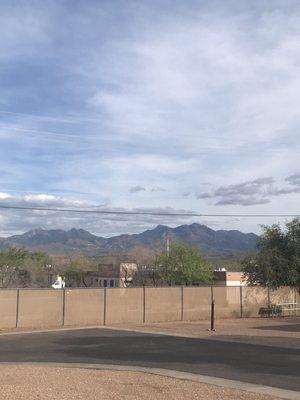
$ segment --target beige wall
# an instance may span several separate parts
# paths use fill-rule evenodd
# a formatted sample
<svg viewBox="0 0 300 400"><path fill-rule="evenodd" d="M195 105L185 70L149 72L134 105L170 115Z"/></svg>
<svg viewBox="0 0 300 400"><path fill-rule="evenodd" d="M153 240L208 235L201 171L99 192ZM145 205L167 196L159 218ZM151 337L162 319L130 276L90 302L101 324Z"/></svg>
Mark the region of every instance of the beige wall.
<svg viewBox="0 0 300 400"><path fill-rule="evenodd" d="M276 290L270 290L270 303L273 304L287 303L291 303L295 301L295 290L291 288L289 288L284 287Z"/></svg>
<svg viewBox="0 0 300 400"><path fill-rule="evenodd" d="M71 325L77 326L98 325L103 325L104 319L104 289L65 289L65 317L64 321L66 326Z"/></svg>
<svg viewBox="0 0 300 400"><path fill-rule="evenodd" d="M260 287L243 287L242 291L243 305L243 317L259 317L259 308L268 306L268 289Z"/></svg>
<svg viewBox="0 0 300 400"><path fill-rule="evenodd" d="M215 287L213 290L215 302L215 314L216 318L237 318L241 316L240 287Z"/></svg>
<svg viewBox="0 0 300 400"><path fill-rule="evenodd" d="M47 290L20 290L19 295L19 316L18 327L36 327L40 328L47 327L57 327L62 325L63 311L63 290L58 290L51 289Z"/></svg>
<svg viewBox="0 0 300 400"><path fill-rule="evenodd" d="M143 288L117 288L113 289L106 289L106 324L125 323L143 323Z"/></svg>
<svg viewBox="0 0 300 400"><path fill-rule="evenodd" d="M3 328L12 328L16 326L16 322L17 300L17 290L0 290L0 329Z"/></svg>
<svg viewBox="0 0 300 400"><path fill-rule="evenodd" d="M191 320L196 320L207 319L210 317L211 299L211 287L184 287L183 296L183 319L193 321Z"/></svg>
<svg viewBox="0 0 300 400"><path fill-rule="evenodd" d="M106 324L129 323L142 323L145 315L145 322L179 321L183 315L183 320L195 320L206 319L210 318L211 292L211 287L183 287L183 309L181 301L182 287L170 287L166 288L145 288L145 314L144 313L144 293L143 288L106 288ZM38 328L59 327L63 322L63 291L51 289L43 290L33 290L19 289L18 327ZM65 289L65 310L64 323L68 326L102 325L104 321L104 289ZM240 287L214 287L215 309L216 318L240 318ZM268 289L260 287L242 287L243 317L259 317L259 311L261 307L268 307ZM17 306L17 290L0 290L0 329L11 328L15 327ZM288 288L282 288L275 291L270 291L270 303L275 303L293 302L295 298L295 291ZM300 297L298 293L296 299L300 307Z"/></svg>
<svg viewBox="0 0 300 400"><path fill-rule="evenodd" d="M277 291L270 290L270 303L273 304L294 303L296 302L298 306L291 305L289 306L287 305L282 308L286 309L282 311L282 315L284 316L295 315L295 311L289 311L288 308L299 308L300 306L299 301L297 302L297 294L295 288L290 288L284 287L276 290ZM299 311L296 311L297 315L300 315Z"/></svg>
<svg viewBox="0 0 300 400"><path fill-rule="evenodd" d="M172 287L168 288L146 288L146 299L145 303L146 315L146 322L154 322L173 321L177 321L181 319L181 287Z"/></svg>
<svg viewBox="0 0 300 400"><path fill-rule="evenodd" d="M297 305L297 308L300 308L300 294L296 289L295 292L295 297ZM300 315L299 309L297 312L297 315Z"/></svg>

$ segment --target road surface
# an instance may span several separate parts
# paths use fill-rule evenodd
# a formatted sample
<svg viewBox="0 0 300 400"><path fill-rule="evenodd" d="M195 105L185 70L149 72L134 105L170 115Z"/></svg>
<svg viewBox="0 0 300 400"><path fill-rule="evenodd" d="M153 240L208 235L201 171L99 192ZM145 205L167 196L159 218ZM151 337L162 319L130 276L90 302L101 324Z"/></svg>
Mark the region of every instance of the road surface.
<svg viewBox="0 0 300 400"><path fill-rule="evenodd" d="M99 328L23 334L0 335L0 362L43 362L105 364L111 364L162 368L212 376L270 386L286 389L300 391L300 350L298 349L276 347L245 343L237 343L215 340L178 337Z"/></svg>

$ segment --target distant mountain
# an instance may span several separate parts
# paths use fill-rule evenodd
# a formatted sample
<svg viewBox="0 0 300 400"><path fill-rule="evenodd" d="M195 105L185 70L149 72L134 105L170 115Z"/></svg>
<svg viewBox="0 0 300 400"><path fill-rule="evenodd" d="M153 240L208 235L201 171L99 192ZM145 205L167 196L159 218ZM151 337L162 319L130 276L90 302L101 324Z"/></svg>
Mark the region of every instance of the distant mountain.
<svg viewBox="0 0 300 400"><path fill-rule="evenodd" d="M258 236L252 233L245 234L236 230L214 230L204 225L195 223L190 225L182 225L175 228L171 228L163 225L159 225L153 229L145 231L139 234L127 234L106 238L96 236L82 229L72 229L68 231L60 230L51 230L35 229L20 235L16 235L6 238L0 238L0 248L5 248L10 246L25 247L32 250L40 250L45 251L51 254L61 254L82 253L86 255L97 255L105 253L126 253L138 247L142 247L154 250L162 250L166 245L167 237L172 241L185 241L191 244L196 244L202 251L208 255L218 255L222 256L235 255L241 253L255 252Z"/></svg>

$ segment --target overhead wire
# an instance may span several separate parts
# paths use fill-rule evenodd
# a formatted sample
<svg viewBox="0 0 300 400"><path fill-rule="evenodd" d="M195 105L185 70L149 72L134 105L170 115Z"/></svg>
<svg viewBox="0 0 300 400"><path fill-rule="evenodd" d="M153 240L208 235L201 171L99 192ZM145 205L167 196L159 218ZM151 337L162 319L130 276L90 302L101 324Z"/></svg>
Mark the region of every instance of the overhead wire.
<svg viewBox="0 0 300 400"><path fill-rule="evenodd" d="M171 213L159 211L152 211L108 210L72 208L41 207L35 206L29 206L7 205L1 204L0 209L14 210L33 211L65 212L70 213L96 214L109 215L115 215L154 216L177 217L230 217L253 218L270 218L278 217L282 218L295 217L299 217L300 213L282 214L263 214L255 213L257 214L241 213L242 214L234 213L225 213L219 214L201 213L193 212L189 213L177 212Z"/></svg>

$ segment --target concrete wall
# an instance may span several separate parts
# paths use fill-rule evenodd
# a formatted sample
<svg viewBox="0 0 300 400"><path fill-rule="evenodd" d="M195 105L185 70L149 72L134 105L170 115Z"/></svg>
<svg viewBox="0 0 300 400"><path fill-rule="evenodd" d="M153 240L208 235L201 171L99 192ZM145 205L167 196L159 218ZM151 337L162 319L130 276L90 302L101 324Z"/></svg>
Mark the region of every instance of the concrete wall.
<svg viewBox="0 0 300 400"><path fill-rule="evenodd" d="M215 312L216 318L237 318L241 316L241 294L240 287L215 287L213 290L215 302Z"/></svg>
<svg viewBox="0 0 300 400"><path fill-rule="evenodd" d="M183 291L183 320L191 321L193 320L210 319L211 299L211 287L186 287Z"/></svg>
<svg viewBox="0 0 300 400"><path fill-rule="evenodd" d="M19 290L19 307L18 326L21 327L35 328L54 327L62 325L63 317L63 291L51 289L47 290L26 290Z"/></svg>
<svg viewBox="0 0 300 400"><path fill-rule="evenodd" d="M122 323L164 322L173 321L210 319L212 292L210 287L168 287L166 288L145 288L69 289L61 290L45 289L32 290L28 289L10 290L0 290L0 329L14 328L16 326L23 328L42 328L68 326L106 325ZM288 288L282 288L275 291L260 287L214 287L215 311L216 318L258 317L260 308L268 305L296 301L300 307L300 296L295 290Z"/></svg>
<svg viewBox="0 0 300 400"><path fill-rule="evenodd" d="M0 290L0 329L3 328L14 328L16 325L17 302L17 290Z"/></svg>
<svg viewBox="0 0 300 400"><path fill-rule="evenodd" d="M100 325L104 324L104 289L65 289L65 312L64 323L66 326L70 325L77 326Z"/></svg>
<svg viewBox="0 0 300 400"><path fill-rule="evenodd" d="M181 319L181 287L171 287L169 288L147 288L145 298L145 322L158 322L173 321L177 321Z"/></svg>
<svg viewBox="0 0 300 400"><path fill-rule="evenodd" d="M106 289L106 324L125 323L143 323L143 288L117 288L113 289Z"/></svg>

